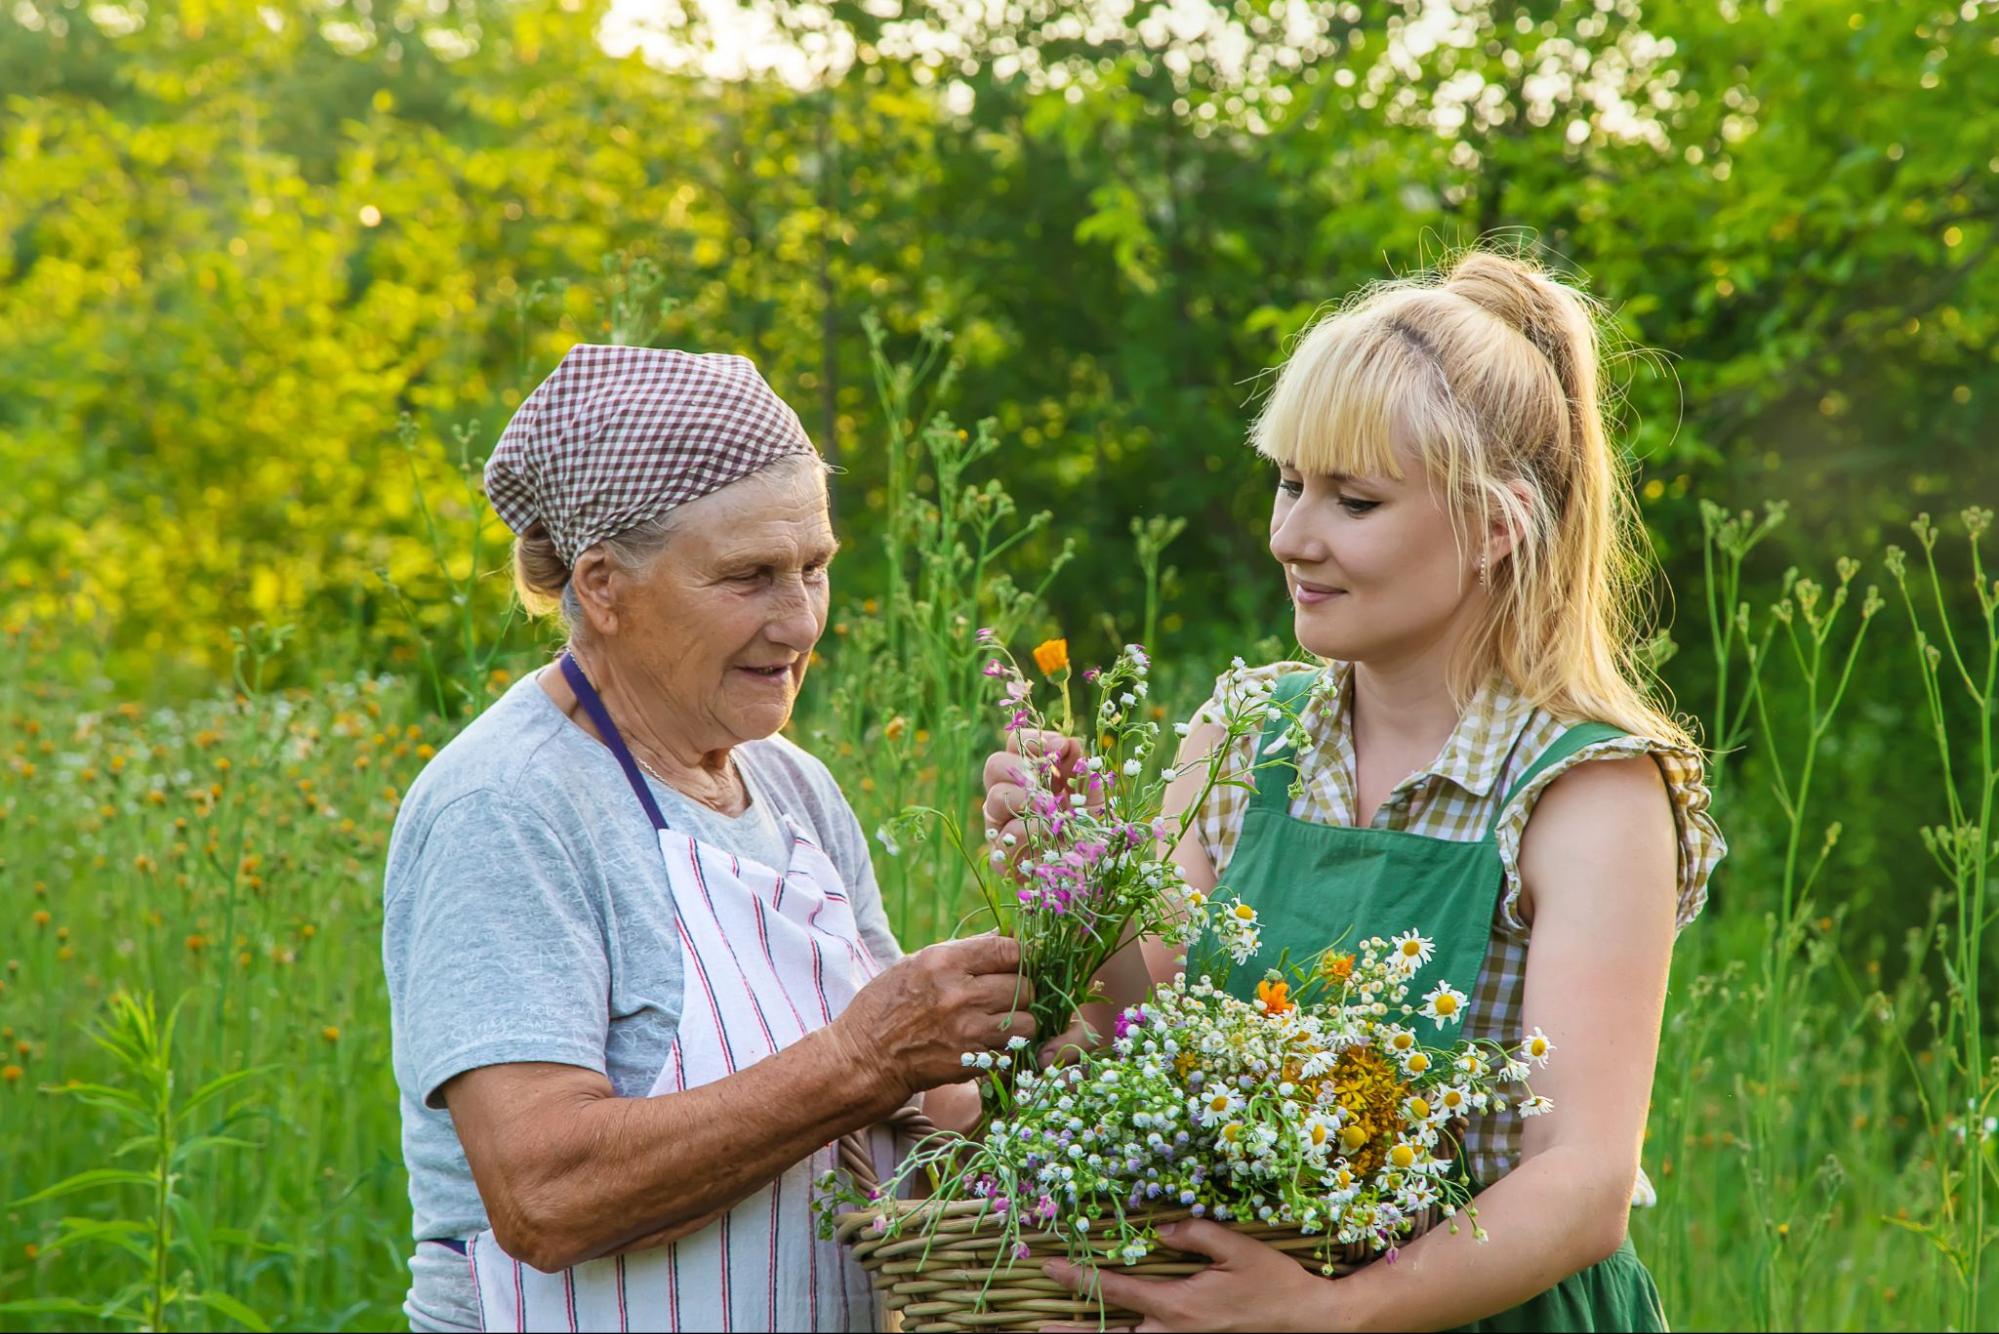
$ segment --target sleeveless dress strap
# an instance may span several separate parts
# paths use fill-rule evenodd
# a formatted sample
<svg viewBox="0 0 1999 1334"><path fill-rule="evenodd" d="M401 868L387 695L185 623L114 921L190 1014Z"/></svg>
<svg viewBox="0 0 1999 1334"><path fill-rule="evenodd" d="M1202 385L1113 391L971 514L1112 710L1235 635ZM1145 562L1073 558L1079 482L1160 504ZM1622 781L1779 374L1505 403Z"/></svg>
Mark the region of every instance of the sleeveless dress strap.
<svg viewBox="0 0 1999 1334"><path fill-rule="evenodd" d="M1512 785L1495 807L1484 835L1489 839L1495 836L1501 816L1514 800L1546 769L1568 758L1586 746L1628 735L1625 731L1607 723L1585 722L1571 725L1542 751Z"/></svg>
<svg viewBox="0 0 1999 1334"><path fill-rule="evenodd" d="M1250 806L1287 812L1290 804L1289 787L1300 773L1298 752L1294 749L1265 762L1263 756L1267 747L1284 733L1292 721L1292 712L1305 697L1321 673L1306 671L1286 675L1278 679L1271 696L1271 703L1280 709L1280 716L1267 721L1255 747L1251 761L1255 779L1255 790Z"/></svg>

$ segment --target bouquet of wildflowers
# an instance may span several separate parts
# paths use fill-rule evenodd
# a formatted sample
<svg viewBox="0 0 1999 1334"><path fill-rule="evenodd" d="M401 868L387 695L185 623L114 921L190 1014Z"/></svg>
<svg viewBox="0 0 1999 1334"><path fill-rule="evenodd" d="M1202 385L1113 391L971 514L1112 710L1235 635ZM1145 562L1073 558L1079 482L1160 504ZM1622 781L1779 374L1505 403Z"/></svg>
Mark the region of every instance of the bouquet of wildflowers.
<svg viewBox="0 0 1999 1334"><path fill-rule="evenodd" d="M946 1137L921 1145L877 1195L870 1227L882 1239L935 1226L949 1201L979 1200L983 1224L1001 1239L995 1270L1034 1254L1063 1254L1080 1263L1140 1264L1157 1248L1157 1224L1192 1215L1290 1235L1286 1248L1331 1274L1393 1250L1420 1227L1440 1218L1455 1232L1461 1212L1483 1240L1459 1158L1455 1127L1471 1115L1508 1111L1537 1116L1552 1106L1526 1085L1532 1067L1546 1065L1554 1046L1537 1028L1511 1050L1487 1041L1439 1042L1465 1015L1465 996L1445 982L1412 999L1407 980L1430 958L1431 942L1412 930L1392 939L1364 939L1350 953L1333 947L1300 968L1267 971L1249 1002L1221 990L1207 976L1182 977L1119 1015L1110 1049L1048 1071L1017 1073L1006 1109L976 1142ZM918 1172L930 1178L933 1200L898 1212L877 1203ZM1198 917L1242 920L1233 902L1197 908ZM848 1206L865 1202L849 1189Z"/></svg>
<svg viewBox="0 0 1999 1334"><path fill-rule="evenodd" d="M1148 775L1160 728L1145 715L1148 657L1129 645L1109 669L1082 674L1096 696L1080 755L1049 752L1026 740L1048 728L1075 736L1066 645L1053 640L1035 649L1036 666L1061 692L1054 720L1036 707L1027 674L996 644L986 671L1001 687L1005 730L1019 735L1028 806L1020 838L988 832L988 856L969 860L998 927L1019 937L1042 1034L1061 1031L1114 951L1141 932L1204 948L1185 973L1118 1015L1108 1048L1041 1072L1024 1036L999 1055L966 1055L985 1075L987 1122L974 1138L939 1133L921 1143L886 1181L855 1184L830 1175L819 1183L827 1224L852 1243L894 1305L979 1312L999 1275L1035 1254L1146 1268L1162 1222L1198 1215L1247 1229L1330 1273L1366 1262L1438 1218L1455 1230L1462 1212L1478 1232L1454 1128L1473 1114L1547 1112L1525 1080L1554 1050L1538 1029L1511 1051L1489 1042L1438 1043L1464 1016L1466 996L1445 981L1412 999L1409 982L1433 955L1433 943L1414 930L1268 969L1247 1001L1225 990L1227 975L1259 951L1257 912L1222 888L1209 896L1188 885L1168 856L1215 783L1254 781L1221 771L1239 739L1280 723L1250 767L1273 763L1306 738L1238 659L1222 683L1222 739L1207 759L1202 787L1176 820L1160 814L1171 768ZM1044 1322L1048 1295L1008 1278L1007 1301L1024 1293L1023 1328ZM897 831L933 818L959 839L944 812L906 811ZM929 1187L920 1204L900 1198L918 1181Z"/></svg>
<svg viewBox="0 0 1999 1334"><path fill-rule="evenodd" d="M1273 709L1267 683L1248 681L1240 658L1231 670L1222 725L1226 736L1206 761L1203 788L1181 816L1170 820L1161 814L1164 792L1177 775L1171 765L1153 770L1163 730L1147 709L1150 661L1142 645L1126 645L1109 668L1082 671L1081 681L1095 699L1079 717L1071 705L1072 672L1064 639L1048 640L1034 650L1035 665L1059 692L1059 709L1050 715L1036 703L1034 686L1012 655L985 630L978 637L990 656L984 671L998 686L1003 731L1020 738L1022 782L1028 794L1024 837L987 830L987 853L973 855L948 812L912 806L880 833L891 851L933 823L943 828L965 856L995 927L1022 942L1022 971L1036 989L1032 1009L1044 1037L1061 1032L1089 995L1091 980L1122 945L1145 933L1184 945L1203 924L1192 910L1204 903L1167 855L1190 826L1209 787L1245 779L1221 773L1231 742L1263 728ZM1239 962L1252 947L1253 914L1215 922ZM990 1083L1001 1092L1020 1062L1011 1054L967 1059L994 1072ZM1043 731L1079 736L1083 754L1070 761L1038 745Z"/></svg>

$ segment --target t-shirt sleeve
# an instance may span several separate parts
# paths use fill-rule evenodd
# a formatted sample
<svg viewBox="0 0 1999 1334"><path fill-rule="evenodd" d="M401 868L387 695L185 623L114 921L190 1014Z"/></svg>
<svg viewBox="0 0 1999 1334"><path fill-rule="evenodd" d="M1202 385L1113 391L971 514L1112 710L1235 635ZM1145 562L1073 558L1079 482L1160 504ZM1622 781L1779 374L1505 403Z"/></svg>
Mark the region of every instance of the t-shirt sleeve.
<svg viewBox="0 0 1999 1334"><path fill-rule="evenodd" d="M385 888L384 961L389 985L395 1070L406 1094L441 1109L440 1087L454 1076L476 1068L514 1062L553 1062L605 1072L611 973L603 926L585 869L546 819L500 792L480 790L458 798L438 812L420 846L401 859L393 857Z"/></svg>

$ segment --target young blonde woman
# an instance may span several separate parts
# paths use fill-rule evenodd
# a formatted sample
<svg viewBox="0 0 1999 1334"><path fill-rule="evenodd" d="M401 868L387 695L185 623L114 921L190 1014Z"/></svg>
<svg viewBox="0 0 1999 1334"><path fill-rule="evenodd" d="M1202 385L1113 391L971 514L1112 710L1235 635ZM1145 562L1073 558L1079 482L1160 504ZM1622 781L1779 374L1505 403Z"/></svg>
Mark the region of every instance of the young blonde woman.
<svg viewBox="0 0 1999 1334"><path fill-rule="evenodd" d="M1627 1240L1628 1210L1652 1196L1638 1166L1674 936L1698 911L1725 845L1709 814L1701 752L1649 695L1634 653L1643 535L1601 411L1594 309L1581 293L1523 259L1474 249L1438 271L1377 286L1309 330L1282 371L1254 431L1255 447L1277 466L1269 542L1294 602L1296 639L1321 661L1256 669L1300 715L1311 741L1290 763L1256 769L1253 786L1213 789L1174 856L1194 886L1226 884L1260 912L1263 958L1311 956L1335 940L1419 929L1438 943L1420 987L1442 977L1472 990L1465 1034L1513 1043L1539 1027L1559 1053L1535 1082L1554 1114L1473 1119L1461 1134L1487 1240L1438 1228L1354 1275L1330 1281L1212 1221L1183 1223L1166 1240L1215 1261L1193 1278L1151 1281L1104 1272L1104 1296L1143 1315L1139 1329L1665 1329L1655 1286ZM1213 701L1194 716L1168 809L1182 812L1198 795L1197 763L1221 738ZM1004 833L1020 816L1017 755L988 761L987 819ZM1141 950L1151 980L1170 978L1179 962L1156 941ZM1129 970L1109 985L1120 1004L1146 984ZM1254 736L1227 758L1233 772L1250 773ZM1049 1272L1077 1287L1089 1278L1058 1262Z"/></svg>

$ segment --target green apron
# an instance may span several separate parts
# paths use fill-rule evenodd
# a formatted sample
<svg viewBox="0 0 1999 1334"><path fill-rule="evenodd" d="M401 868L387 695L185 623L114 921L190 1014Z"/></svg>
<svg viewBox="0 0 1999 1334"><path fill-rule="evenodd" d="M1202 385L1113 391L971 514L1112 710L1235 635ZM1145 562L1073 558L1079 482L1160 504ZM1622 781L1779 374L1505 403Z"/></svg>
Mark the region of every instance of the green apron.
<svg viewBox="0 0 1999 1334"><path fill-rule="evenodd" d="M1225 884L1257 910L1262 944L1250 968L1231 973L1228 990L1250 1000L1265 968L1287 949L1293 961L1304 962L1334 943L1417 930L1436 943L1433 958L1415 976L1409 995L1421 996L1442 980L1471 995L1484 964L1505 875L1496 844L1497 815L1538 773L1588 744L1625 734L1605 723L1583 723L1568 728L1532 763L1498 805L1482 838L1464 843L1401 831L1314 823L1289 815L1289 787L1296 774L1296 757L1260 769ZM1610 1258L1576 1274L1519 1306L1463 1327L1479 1331L1663 1331L1667 1328L1655 1285L1627 1239ZM1273 697L1288 713L1303 697L1316 673L1299 673L1281 679ZM1281 717L1268 724L1258 754L1280 735L1289 719ZM1199 958L1203 941L1195 941L1189 958Z"/></svg>

